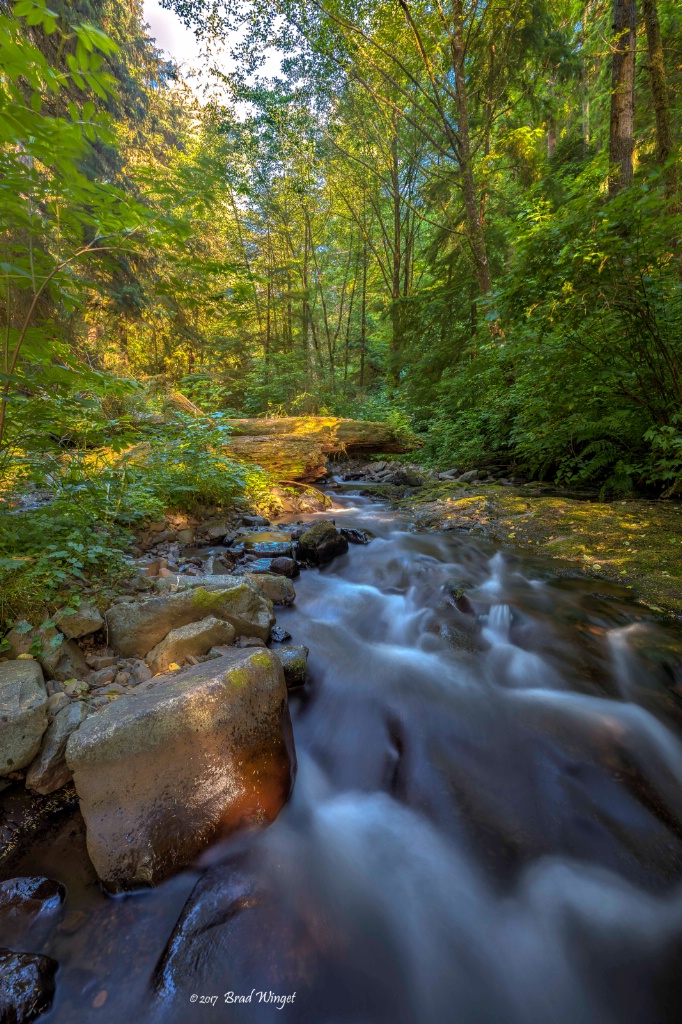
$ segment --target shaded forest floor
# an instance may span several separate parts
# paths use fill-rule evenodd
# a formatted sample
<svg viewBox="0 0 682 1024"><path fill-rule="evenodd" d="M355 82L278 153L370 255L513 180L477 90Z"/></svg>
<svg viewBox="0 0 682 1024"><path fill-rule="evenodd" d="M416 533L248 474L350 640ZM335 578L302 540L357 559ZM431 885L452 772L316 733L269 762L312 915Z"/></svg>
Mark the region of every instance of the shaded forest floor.
<svg viewBox="0 0 682 1024"><path fill-rule="evenodd" d="M638 499L597 502L542 492L543 488L533 484L511 487L489 484L464 486L456 483L440 482L421 489L398 503L418 525L432 528L462 530L487 538L497 543L556 560L558 572L580 572L596 579L605 579L632 588L635 596L655 611L669 611L682 616L682 504Z"/></svg>

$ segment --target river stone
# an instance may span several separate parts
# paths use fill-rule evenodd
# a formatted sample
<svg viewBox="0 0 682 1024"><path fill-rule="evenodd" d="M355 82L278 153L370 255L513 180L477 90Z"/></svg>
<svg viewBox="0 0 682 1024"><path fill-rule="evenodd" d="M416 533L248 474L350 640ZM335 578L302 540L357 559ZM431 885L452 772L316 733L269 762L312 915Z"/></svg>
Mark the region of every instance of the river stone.
<svg viewBox="0 0 682 1024"><path fill-rule="evenodd" d="M0 778L28 766L39 751L42 737L48 725L48 698L41 668L37 661L21 659L0 664Z"/></svg>
<svg viewBox="0 0 682 1024"><path fill-rule="evenodd" d="M58 662L51 675L56 680L62 682L73 679L84 680L88 677L91 671L79 646L72 640L68 640L59 647L60 655ZM47 676L51 674L46 671Z"/></svg>
<svg viewBox="0 0 682 1024"><path fill-rule="evenodd" d="M54 996L55 988L54 976L58 966L57 962L50 957L29 953L18 953L6 948L0 948L0 1021L4 1024L28 1024L50 1007Z"/></svg>
<svg viewBox="0 0 682 1024"><path fill-rule="evenodd" d="M314 564L323 564L328 562L338 555L345 553L348 549L348 542L332 522L323 521L316 524L301 535L299 542L299 548L301 557Z"/></svg>
<svg viewBox="0 0 682 1024"><path fill-rule="evenodd" d="M154 884L190 864L210 844L241 826L272 822L291 791L295 760L284 677L280 663L269 650L243 651L232 649L221 657L159 678L151 689L116 702L89 718L69 740L66 754L86 824L88 852L99 876L107 888L114 891Z"/></svg>
<svg viewBox="0 0 682 1024"><path fill-rule="evenodd" d="M196 656L205 654L215 645L233 643L235 636L234 627L228 622L210 616L197 622L190 623L172 631L148 653L146 660L152 674L165 672L173 662L180 663L190 655Z"/></svg>
<svg viewBox="0 0 682 1024"><path fill-rule="evenodd" d="M100 629L104 623L103 618L96 606L90 602L82 601L78 609L63 609L56 613L53 620L67 638L74 639L88 635Z"/></svg>
<svg viewBox="0 0 682 1024"><path fill-rule="evenodd" d="M265 594L274 605L285 606L291 605L295 601L296 593L291 580L283 576L272 574L254 574L248 572L244 575Z"/></svg>
<svg viewBox="0 0 682 1024"><path fill-rule="evenodd" d="M230 576L217 576L210 578L177 577L178 592L152 598L146 602L113 606L107 613L106 618L109 631L109 642L121 657L143 657L172 630L203 619L210 615L231 623L237 633L260 635L266 640L274 620L271 602L246 579ZM174 584L168 580L160 580L158 590L169 590Z"/></svg>
<svg viewBox="0 0 682 1024"><path fill-rule="evenodd" d="M307 660L309 652L307 646L283 646L276 648L273 652L280 662L283 669L286 683L288 687L296 687L304 684L307 676Z"/></svg>
<svg viewBox="0 0 682 1024"><path fill-rule="evenodd" d="M45 733L39 754L31 764L26 777L26 788L42 795L46 795L56 791L71 781L72 775L66 763L65 754L68 739L92 711L84 702L76 701L59 711Z"/></svg>
<svg viewBox="0 0 682 1024"><path fill-rule="evenodd" d="M261 531L244 535L241 540L246 550L256 554L273 557L282 556L292 556L292 541L291 534L280 531Z"/></svg>

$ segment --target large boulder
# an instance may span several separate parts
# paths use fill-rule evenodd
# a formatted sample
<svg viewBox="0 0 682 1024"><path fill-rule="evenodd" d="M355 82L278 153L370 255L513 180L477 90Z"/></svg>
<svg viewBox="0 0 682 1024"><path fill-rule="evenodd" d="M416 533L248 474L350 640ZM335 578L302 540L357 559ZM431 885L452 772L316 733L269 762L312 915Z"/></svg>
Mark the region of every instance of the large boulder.
<svg viewBox="0 0 682 1024"><path fill-rule="evenodd" d="M48 726L48 697L41 668L36 660L22 659L0 663L0 776L4 776L29 765L40 749L42 737Z"/></svg>
<svg viewBox="0 0 682 1024"><path fill-rule="evenodd" d="M122 658L143 657L172 630L210 616L222 619L232 624L236 632L267 638L274 619L271 602L246 579L229 576L216 576L209 583L205 577L195 583L191 577L159 581L159 589L171 590L177 585L177 592L152 598L144 602L114 605L106 614L110 645Z"/></svg>
<svg viewBox="0 0 682 1024"><path fill-rule="evenodd" d="M103 618L96 606L90 602L82 601L77 609L68 608L62 609L55 614L53 621L67 638L74 639L88 635L100 629L104 623Z"/></svg>
<svg viewBox="0 0 682 1024"><path fill-rule="evenodd" d="M323 564L328 562L338 555L345 553L348 549L348 541L332 522L322 521L317 523L301 535L299 542L299 552L301 558L314 564Z"/></svg>
<svg viewBox="0 0 682 1024"><path fill-rule="evenodd" d="M58 966L56 961L47 956L29 953L18 953L6 948L0 948L0 1021L4 1024L28 1024L50 1007L54 996L55 988L54 976Z"/></svg>
<svg viewBox="0 0 682 1024"><path fill-rule="evenodd" d="M276 606L289 606L295 601L296 593L291 580L283 576L274 574L254 574L248 572L244 575L266 595L269 600Z"/></svg>
<svg viewBox="0 0 682 1024"><path fill-rule="evenodd" d="M191 863L209 844L241 826L267 823L275 818L291 790L295 761L284 676L279 662L269 650L230 650L220 658L161 677L144 693L119 700L88 719L68 741L67 757L86 824L88 852L105 887L115 891L153 884Z"/></svg>
<svg viewBox="0 0 682 1024"><path fill-rule="evenodd" d="M27 788L42 795L47 795L61 788L71 781L72 775L66 763L65 754L68 740L71 735L92 712L85 703L79 701L70 703L56 714L45 733L39 754L31 764L26 777Z"/></svg>
<svg viewBox="0 0 682 1024"><path fill-rule="evenodd" d="M146 661L153 674L162 673L168 670L172 663L180 663L190 655L196 656L205 654L215 645L233 643L235 636L235 629L229 622L213 617L208 617L199 621L188 624L172 631L147 654Z"/></svg>

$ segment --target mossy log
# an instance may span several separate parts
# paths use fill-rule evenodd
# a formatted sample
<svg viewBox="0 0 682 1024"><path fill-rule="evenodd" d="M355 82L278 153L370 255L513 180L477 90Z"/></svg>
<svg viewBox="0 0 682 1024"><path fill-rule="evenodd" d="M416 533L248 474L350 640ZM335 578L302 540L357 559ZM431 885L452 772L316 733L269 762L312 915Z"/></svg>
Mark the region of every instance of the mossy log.
<svg viewBox="0 0 682 1024"><path fill-rule="evenodd" d="M242 460L260 465L279 481L288 480L312 483L326 475L326 456L337 454L365 454L376 453L397 454L412 450L421 445L418 440L386 424L327 417L290 417L266 419L233 419L228 421L233 431L233 436L227 446L228 450Z"/></svg>
<svg viewBox="0 0 682 1024"><path fill-rule="evenodd" d="M310 416L260 419L231 419L227 421L236 437L248 436L252 437L279 436L313 438L318 440L326 454L346 454L353 455L377 453L386 454L402 454L421 447L421 442L407 431L399 430L387 424L367 421L358 421L336 417Z"/></svg>
<svg viewBox="0 0 682 1024"><path fill-rule="evenodd" d="M232 454L246 462L257 464L269 473L276 481L293 480L311 483L323 477L326 472L326 455L318 439L313 436L309 437L283 434L272 436L234 436L226 447Z"/></svg>

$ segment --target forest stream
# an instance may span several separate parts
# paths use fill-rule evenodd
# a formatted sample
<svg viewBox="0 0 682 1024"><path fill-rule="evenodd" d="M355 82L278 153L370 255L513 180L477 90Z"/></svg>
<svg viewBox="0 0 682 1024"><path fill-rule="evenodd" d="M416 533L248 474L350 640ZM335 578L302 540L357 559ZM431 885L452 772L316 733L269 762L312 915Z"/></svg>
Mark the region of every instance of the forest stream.
<svg viewBox="0 0 682 1024"><path fill-rule="evenodd" d="M677 1024L682 1012L682 688L664 654L679 627L658 623L618 584L558 577L550 561L514 555L489 542L448 532L416 531L402 515L371 498L346 493L334 502L336 524L371 531L375 539L298 578L296 605L278 610L278 622L310 650L308 683L289 698L299 768L291 799L270 827L212 847L197 866L152 889L114 897L103 895L86 853L83 821L73 810L12 869L13 875L45 875L66 885L67 897L55 924L38 920L18 944L0 933L0 944L48 954L59 962L54 1005L41 1019L48 1023L140 1021L182 1024L209 1021L333 1024Z"/></svg>

